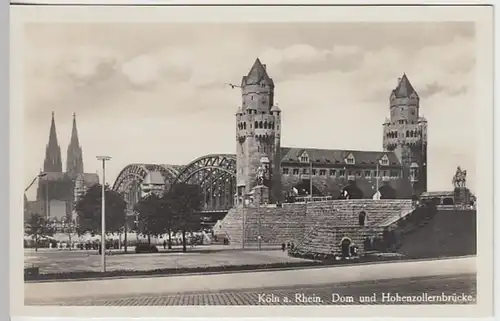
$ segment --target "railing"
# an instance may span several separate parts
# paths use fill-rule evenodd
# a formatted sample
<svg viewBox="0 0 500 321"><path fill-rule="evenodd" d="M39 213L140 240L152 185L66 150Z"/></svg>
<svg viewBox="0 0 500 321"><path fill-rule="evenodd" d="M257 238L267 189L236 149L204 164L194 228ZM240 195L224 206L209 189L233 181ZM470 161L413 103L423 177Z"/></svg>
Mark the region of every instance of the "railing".
<svg viewBox="0 0 500 321"><path fill-rule="evenodd" d="M295 199L295 203L299 203L304 202L304 203L311 202L315 202L331 200L334 199L330 196L317 196L309 197L311 196L306 196L304 197L296 197Z"/></svg>
<svg viewBox="0 0 500 321"><path fill-rule="evenodd" d="M438 205L436 206L438 210L475 210L476 208L475 206L465 205Z"/></svg>

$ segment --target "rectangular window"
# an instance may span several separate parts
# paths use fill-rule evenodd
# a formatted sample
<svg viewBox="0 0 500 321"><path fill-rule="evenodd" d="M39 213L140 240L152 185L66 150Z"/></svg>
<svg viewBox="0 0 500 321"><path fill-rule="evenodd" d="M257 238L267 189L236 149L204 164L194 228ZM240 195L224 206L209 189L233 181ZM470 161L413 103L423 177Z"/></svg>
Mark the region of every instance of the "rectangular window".
<svg viewBox="0 0 500 321"><path fill-rule="evenodd" d="M347 175L350 176L352 176L352 171L349 170Z"/></svg>
<svg viewBox="0 0 500 321"><path fill-rule="evenodd" d="M312 169L312 175L316 175L316 169Z"/></svg>
<svg viewBox="0 0 500 321"><path fill-rule="evenodd" d="M336 170L330 170L330 176L336 176Z"/></svg>
<svg viewBox="0 0 500 321"><path fill-rule="evenodd" d="M386 170L383 171L383 176L386 177L388 176L388 171Z"/></svg>
<svg viewBox="0 0 500 321"><path fill-rule="evenodd" d="M371 176L371 171L368 170L364 172L364 176L367 178L370 178Z"/></svg>
<svg viewBox="0 0 500 321"><path fill-rule="evenodd" d="M391 170L391 176L395 178L398 178L399 176L399 172L397 170L393 170L392 172Z"/></svg>
<svg viewBox="0 0 500 321"><path fill-rule="evenodd" d="M289 173L289 168L283 168L283 174L288 175Z"/></svg>
<svg viewBox="0 0 500 321"><path fill-rule="evenodd" d="M346 176L345 175L345 170L340 170L339 172L339 176L342 177Z"/></svg>
<svg viewBox="0 0 500 321"><path fill-rule="evenodd" d="M307 168L303 168L302 173L304 174L308 174L309 172Z"/></svg>
<svg viewBox="0 0 500 321"><path fill-rule="evenodd" d="M357 171L356 174L357 177L361 177L362 176L362 172L361 171Z"/></svg>
<svg viewBox="0 0 500 321"><path fill-rule="evenodd" d="M293 175L299 175L299 169L298 168L294 168L293 171Z"/></svg>
<svg viewBox="0 0 500 321"><path fill-rule="evenodd" d="M325 176L326 174L326 170L320 170L319 173L320 176Z"/></svg>

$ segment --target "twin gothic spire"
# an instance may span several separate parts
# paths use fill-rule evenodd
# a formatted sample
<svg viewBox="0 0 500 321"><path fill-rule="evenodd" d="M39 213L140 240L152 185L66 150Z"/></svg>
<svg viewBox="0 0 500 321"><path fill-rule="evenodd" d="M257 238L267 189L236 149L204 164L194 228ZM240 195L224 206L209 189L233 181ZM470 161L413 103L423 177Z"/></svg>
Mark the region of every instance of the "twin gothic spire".
<svg viewBox="0 0 500 321"><path fill-rule="evenodd" d="M71 138L67 149L66 172L72 176L75 176L80 173L83 173L83 156L82 149L79 142L76 120L76 115L73 113L73 120ZM54 112L52 112L52 116L48 143L46 147L46 153L43 170L45 172L62 172L62 165L61 152L57 137Z"/></svg>

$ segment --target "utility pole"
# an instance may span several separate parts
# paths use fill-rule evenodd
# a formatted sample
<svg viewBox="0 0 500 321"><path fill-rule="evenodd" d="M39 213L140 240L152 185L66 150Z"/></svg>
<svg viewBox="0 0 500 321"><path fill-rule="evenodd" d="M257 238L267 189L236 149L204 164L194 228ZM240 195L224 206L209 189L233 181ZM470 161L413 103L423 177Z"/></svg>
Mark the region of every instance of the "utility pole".
<svg viewBox="0 0 500 321"><path fill-rule="evenodd" d="M112 158L109 156L97 156L96 159L102 161L102 191L101 220L101 262L102 272L106 272L105 257L106 248L105 231L105 186L106 182L105 177L105 172L106 166L105 168L106 161L108 161Z"/></svg>
<svg viewBox="0 0 500 321"><path fill-rule="evenodd" d="M49 219L50 217L50 205L49 194L49 190L48 186L49 184L49 180L46 180L45 183L45 195L46 213L46 219Z"/></svg>
<svg viewBox="0 0 500 321"><path fill-rule="evenodd" d="M310 167L309 169L310 173L310 198L312 202L313 190L313 175L312 168L313 170L312 164L312 160L311 158L309 163Z"/></svg>

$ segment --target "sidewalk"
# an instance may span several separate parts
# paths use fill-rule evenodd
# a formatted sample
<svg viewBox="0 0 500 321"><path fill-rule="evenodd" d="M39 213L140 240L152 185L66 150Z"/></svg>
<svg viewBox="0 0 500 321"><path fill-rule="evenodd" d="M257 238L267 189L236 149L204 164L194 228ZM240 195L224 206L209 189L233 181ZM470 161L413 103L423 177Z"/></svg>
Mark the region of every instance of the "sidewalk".
<svg viewBox="0 0 500 321"><path fill-rule="evenodd" d="M452 275L476 273L476 257L471 257L431 261L418 261L323 268L265 272L252 272L209 275L198 275L163 277L98 280L90 281L38 283L25 283L25 300L34 301L65 299L90 298L117 296L125 297L131 295L213 291L245 289L254 289L268 287L318 285L332 283L363 281L415 277Z"/></svg>

